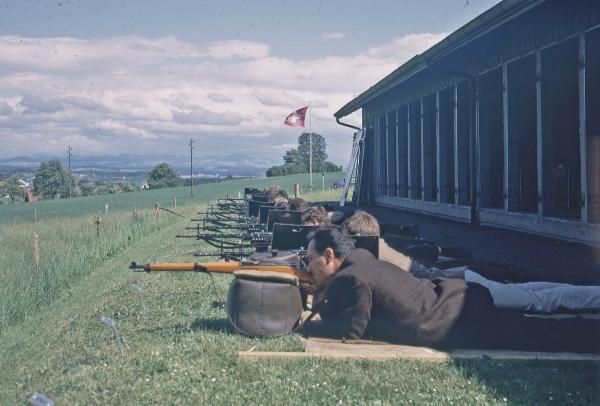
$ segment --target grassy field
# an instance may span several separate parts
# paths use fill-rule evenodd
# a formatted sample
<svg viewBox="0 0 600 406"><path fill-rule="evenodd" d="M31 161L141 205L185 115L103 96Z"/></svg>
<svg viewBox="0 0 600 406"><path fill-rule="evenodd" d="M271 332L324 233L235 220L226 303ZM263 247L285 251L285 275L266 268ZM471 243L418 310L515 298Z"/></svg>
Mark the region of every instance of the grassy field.
<svg viewBox="0 0 600 406"><path fill-rule="evenodd" d="M78 216L87 214L96 215L103 215L107 204L109 212L118 211L132 211L133 207L150 209L157 203L164 207L173 207L176 201L178 206L191 202L190 187L173 188L98 196L82 197L71 199L47 200L31 203L4 204L0 206L0 223L14 222L23 220L32 221L37 214L37 219L43 219L67 216ZM227 197L237 197L239 193L243 193L243 189L249 185L259 188L265 188L275 184L292 194L294 184L301 184L304 191L308 191L309 179L308 174L302 174L275 178L269 178L236 180L195 186L193 192L195 202L205 202ZM337 180L344 178L342 172L326 173L325 180L325 187ZM313 183L314 191L322 191L322 175L313 173ZM339 196L339 192L335 192L335 201Z"/></svg>
<svg viewBox="0 0 600 406"><path fill-rule="evenodd" d="M232 333L222 305L231 278L216 275L217 297L207 276L185 273L154 274L132 273L127 268L130 261L194 261L192 253L203 248L195 239L176 240L173 236L181 231L189 220L163 214L157 222L150 210L134 220L128 207L121 213L111 213L98 237L89 214L71 217L66 209L64 218L48 219L34 224L22 221L0 227L0 260L3 290L0 299L4 326L0 331L0 404L23 404L34 390L45 394L59 404L450 404L458 405L475 404L598 404L600 393L598 364L531 362L507 363L487 360L459 363L432 364L406 361L371 362L314 360L239 362L235 354L241 350L300 350L299 338L294 335L272 339L252 339ZM124 349L123 355L118 351L111 330L98 320L103 315L114 318ZM40 233L40 271L36 271L31 258L31 234ZM188 219L205 206L197 202L177 207ZM313 200L337 199L338 193L310 195ZM141 294L132 288L133 283L143 288ZM4 318L5 310L17 316Z"/></svg>

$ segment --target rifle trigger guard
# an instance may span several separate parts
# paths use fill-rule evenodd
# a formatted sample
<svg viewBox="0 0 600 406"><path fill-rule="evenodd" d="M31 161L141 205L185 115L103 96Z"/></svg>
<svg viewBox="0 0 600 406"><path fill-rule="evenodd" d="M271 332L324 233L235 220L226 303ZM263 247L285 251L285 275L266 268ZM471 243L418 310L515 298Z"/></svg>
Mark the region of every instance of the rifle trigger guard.
<svg viewBox="0 0 600 406"><path fill-rule="evenodd" d="M200 273L208 273L208 271L206 267L196 262L194 265L195 272Z"/></svg>

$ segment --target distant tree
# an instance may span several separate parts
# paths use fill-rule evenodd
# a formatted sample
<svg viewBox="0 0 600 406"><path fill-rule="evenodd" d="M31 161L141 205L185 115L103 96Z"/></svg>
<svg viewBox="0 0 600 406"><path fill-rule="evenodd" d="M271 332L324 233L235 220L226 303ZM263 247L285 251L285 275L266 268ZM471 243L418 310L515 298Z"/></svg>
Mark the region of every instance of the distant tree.
<svg viewBox="0 0 600 406"><path fill-rule="evenodd" d="M118 186L115 184L108 183L104 183L96 187L95 192L96 195L102 195L115 194L119 192Z"/></svg>
<svg viewBox="0 0 600 406"><path fill-rule="evenodd" d="M298 139L298 148L293 148L286 151L283 157L284 165L276 165L269 168L266 173L267 177L275 176L292 175L296 173L304 173L308 172L310 165L310 133L302 133ZM312 133L312 165L313 173L342 171L342 167L335 164L327 160L327 143L321 134Z"/></svg>
<svg viewBox="0 0 600 406"><path fill-rule="evenodd" d="M300 162L306 169L308 172L310 165L310 151L311 137L312 139L312 168L313 172L322 172L324 168L324 163L327 158L326 147L326 142L323 136L317 133L312 133L312 136L307 132L301 134L298 140L298 153L300 158Z"/></svg>
<svg viewBox="0 0 600 406"><path fill-rule="evenodd" d="M162 163L155 166L150 172L148 178L148 184L151 189L156 189L174 187L181 185L181 179L178 173L170 166L166 163Z"/></svg>
<svg viewBox="0 0 600 406"><path fill-rule="evenodd" d="M116 185L119 193L120 192L132 192L140 190L140 187L128 181L124 180L121 181L119 181Z"/></svg>
<svg viewBox="0 0 600 406"><path fill-rule="evenodd" d="M88 179L84 178L79 180L77 187L81 196L90 196L95 194L96 184Z"/></svg>
<svg viewBox="0 0 600 406"><path fill-rule="evenodd" d="M325 160L323 172L335 172L342 171L342 166L339 166L334 163L330 161L326 161Z"/></svg>
<svg viewBox="0 0 600 406"><path fill-rule="evenodd" d="M284 165L293 166L302 166L302 159L299 152L297 148L294 148L287 151L286 152L283 158L284 160Z"/></svg>
<svg viewBox="0 0 600 406"><path fill-rule="evenodd" d="M41 195L45 198L52 198L63 196L68 196L69 186L69 182L71 182L71 186L74 187L74 179L69 177L68 173L63 168L59 160L54 159L40 165L34 175L33 186L33 190L36 194Z"/></svg>
<svg viewBox="0 0 600 406"><path fill-rule="evenodd" d="M8 195L13 204L16 200L24 200L26 192L21 183L21 177L17 176L18 175L13 175L7 180L4 192Z"/></svg>
<svg viewBox="0 0 600 406"><path fill-rule="evenodd" d="M286 170L282 167L284 166L273 166L266 170L266 176L269 177L283 176L285 171Z"/></svg>
<svg viewBox="0 0 600 406"><path fill-rule="evenodd" d="M283 157L284 165L273 166L266 171L266 177L281 176L308 172L310 165L310 133L302 133L298 139L298 148L294 148L287 151ZM326 143L324 137L316 133L312 133L312 167L313 173L328 172L333 172L340 171L342 168L329 161L326 161L327 156L326 149Z"/></svg>

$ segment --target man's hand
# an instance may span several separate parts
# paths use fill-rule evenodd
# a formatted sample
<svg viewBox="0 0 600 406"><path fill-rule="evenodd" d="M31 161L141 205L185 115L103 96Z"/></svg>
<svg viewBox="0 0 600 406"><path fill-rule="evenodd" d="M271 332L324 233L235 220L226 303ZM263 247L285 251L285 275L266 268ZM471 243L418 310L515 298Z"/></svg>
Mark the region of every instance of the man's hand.
<svg viewBox="0 0 600 406"><path fill-rule="evenodd" d="M308 294L314 294L317 290L318 288L316 284L308 282L301 282L300 285L301 288L305 290Z"/></svg>

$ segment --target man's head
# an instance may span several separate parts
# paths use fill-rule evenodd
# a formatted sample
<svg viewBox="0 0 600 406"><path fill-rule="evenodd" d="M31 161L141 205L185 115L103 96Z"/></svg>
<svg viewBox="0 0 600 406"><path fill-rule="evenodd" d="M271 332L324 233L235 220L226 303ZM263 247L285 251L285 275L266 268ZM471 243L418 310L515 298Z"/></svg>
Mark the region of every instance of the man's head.
<svg viewBox="0 0 600 406"><path fill-rule="evenodd" d="M284 199L280 198L282 199L276 199L274 203L274 208L287 210L288 208L288 201Z"/></svg>
<svg viewBox="0 0 600 406"><path fill-rule="evenodd" d="M280 192L281 188L277 185L273 185L269 187L269 188L265 190L265 194L269 200L270 201L272 201L273 197Z"/></svg>
<svg viewBox="0 0 600 406"><path fill-rule="evenodd" d="M318 205L309 208L303 212L302 217L302 221L304 225L308 225L325 226L329 225L330 221L329 216L327 212L324 207Z"/></svg>
<svg viewBox="0 0 600 406"><path fill-rule="evenodd" d="M293 198L288 200L288 206L289 210L296 211L304 211L310 208L308 204L304 199L300 198Z"/></svg>
<svg viewBox="0 0 600 406"><path fill-rule="evenodd" d="M380 228L377 219L368 213L364 211L356 211L352 216L345 220L341 226L343 231L350 235L364 236L371 235L380 236Z"/></svg>
<svg viewBox="0 0 600 406"><path fill-rule="evenodd" d="M330 280L338 271L345 258L354 251L354 240L346 234L341 232L337 227L321 227L309 235L308 255L309 263L309 269L316 281L317 286L322 287L326 286Z"/></svg>
<svg viewBox="0 0 600 406"><path fill-rule="evenodd" d="M269 200L270 202L274 203L276 207L282 207L287 208L288 202L288 196L286 192L282 190L280 190L270 195Z"/></svg>

